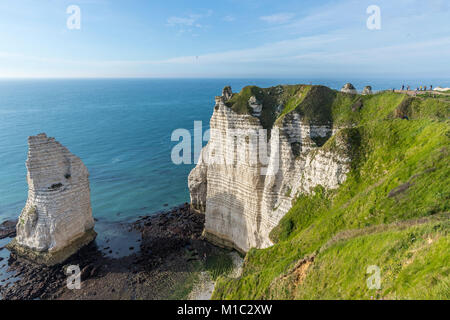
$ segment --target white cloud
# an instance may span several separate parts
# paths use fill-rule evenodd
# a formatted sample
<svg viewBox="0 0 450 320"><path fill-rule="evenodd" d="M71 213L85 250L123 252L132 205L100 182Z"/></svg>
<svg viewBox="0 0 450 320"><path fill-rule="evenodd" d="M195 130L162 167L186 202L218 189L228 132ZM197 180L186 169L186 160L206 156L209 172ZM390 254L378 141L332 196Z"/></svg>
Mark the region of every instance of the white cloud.
<svg viewBox="0 0 450 320"><path fill-rule="evenodd" d="M230 15L226 16L223 18L223 21L228 22L232 22L236 20L235 17L234 17Z"/></svg>
<svg viewBox="0 0 450 320"><path fill-rule="evenodd" d="M188 32L192 32L192 28L202 28L205 26L204 25L198 22L200 20L204 18L209 17L213 14L213 10L208 10L206 13L202 14L190 14L184 17L172 16L167 19L167 26L174 27L178 27L180 33Z"/></svg>
<svg viewBox="0 0 450 320"><path fill-rule="evenodd" d="M172 17L168 18L167 23L170 26L182 25L183 26L190 26L194 25L194 24L198 18L195 16L192 15L188 17Z"/></svg>
<svg viewBox="0 0 450 320"><path fill-rule="evenodd" d="M294 14L283 13L258 18L269 24L264 28L258 28L258 32L267 33L273 41L269 43L257 43L252 46L244 42L231 51L225 46L213 51L199 52L197 56L185 56L182 51L178 56L169 53L167 57L157 59L127 60L126 56L117 60L103 60L100 55L96 60L73 60L53 59L49 57L23 56L19 54L0 52L0 77L10 73L11 65L16 65L17 75L23 69L39 66L53 67L64 75L70 71L96 75L109 75L113 72L120 76L201 76L242 76L257 75L266 76L277 75L358 74L363 75L387 73L395 74L433 74L437 76L448 76L450 69L447 59L450 54L450 26L448 22L448 5L440 0L431 0L437 5L418 9L417 0L398 0L402 4L385 0L379 0L382 9L383 29L375 32L366 29L366 4L356 0L336 1L334 6L316 8L308 12L298 12ZM208 27L208 17L212 15L212 11L204 11L197 14L170 17L166 23L179 32L195 36ZM217 19L232 21L235 17L223 15Z"/></svg>
<svg viewBox="0 0 450 320"><path fill-rule="evenodd" d="M276 14L268 16L263 16L259 19L269 23L280 24L286 23L290 21L294 16L294 14L288 13L280 13Z"/></svg>
<svg viewBox="0 0 450 320"><path fill-rule="evenodd" d="M20 61L23 66L33 62L45 63L65 72L62 75L69 75L68 70L94 76L115 76L110 72L117 72L118 76L144 76L159 75L190 76L211 75L211 67L213 66L215 76L232 75L238 76L250 73L263 76L281 74L329 74L337 71L364 75L388 72L404 74L406 70L413 72L439 72L443 74L448 74L448 69L444 65L446 57L450 55L450 36L414 42L382 46L364 47L341 45L352 43L352 37L323 34L314 36L269 43L252 48L204 54L197 56L184 56L166 59L150 60L65 60L31 56L25 56L1 51L0 75L4 76L8 74L8 67L12 61ZM424 61L413 69L409 68L417 61ZM392 57L402 57L393 63ZM324 47L330 47L334 50L324 50Z"/></svg>

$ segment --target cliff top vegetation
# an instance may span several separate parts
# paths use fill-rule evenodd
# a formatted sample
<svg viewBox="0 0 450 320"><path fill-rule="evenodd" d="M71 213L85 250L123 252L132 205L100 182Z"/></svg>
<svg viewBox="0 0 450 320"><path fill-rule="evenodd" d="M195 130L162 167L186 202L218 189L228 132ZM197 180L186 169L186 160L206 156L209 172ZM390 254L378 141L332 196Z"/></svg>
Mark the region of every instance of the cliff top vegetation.
<svg viewBox="0 0 450 320"><path fill-rule="evenodd" d="M322 86L283 86L283 93L272 96L277 87L263 90L255 87L247 87L229 102L234 111L244 112L248 95L257 94L260 101L286 101L272 125L291 112L300 112L308 119L322 121L330 119L334 125L344 126L351 125L351 136L358 136L359 141L347 180L336 190L328 191L319 186L312 195L299 195L291 209L272 232L271 237L275 245L266 249L253 249L246 255L243 275L238 279L219 277L213 297L219 299L450 299L450 243L449 228L450 190L449 127L450 103L444 99L425 96L411 97L404 94L385 92L365 96L339 93ZM370 289L367 284L369 266L380 267L381 285L379 289ZM333 143L331 138L322 148L331 148ZM315 115L314 110L326 111L326 114Z"/></svg>

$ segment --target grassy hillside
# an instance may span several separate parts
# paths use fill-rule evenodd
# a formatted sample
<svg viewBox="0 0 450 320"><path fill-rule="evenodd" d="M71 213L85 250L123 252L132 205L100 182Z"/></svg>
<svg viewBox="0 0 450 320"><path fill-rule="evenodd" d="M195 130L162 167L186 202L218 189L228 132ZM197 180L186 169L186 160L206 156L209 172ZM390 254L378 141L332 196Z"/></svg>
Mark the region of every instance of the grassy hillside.
<svg viewBox="0 0 450 320"><path fill-rule="evenodd" d="M329 192L318 186L313 195L302 195L271 234L275 246L262 250L253 249L246 255L243 276L238 279L219 278L213 298L222 299L411 299L427 298L450 299L450 262L449 209L450 205L449 126L450 102L430 97L411 98L405 95L389 92L366 96L343 94L328 89L300 86L289 97L277 119L290 112L299 112L306 116L315 110L327 109L330 121L339 126L352 126L352 136L357 137L351 171L345 183L336 190ZM380 267L381 288L369 290L365 281L371 276L365 272L371 264ZM332 138L321 148L331 148Z"/></svg>

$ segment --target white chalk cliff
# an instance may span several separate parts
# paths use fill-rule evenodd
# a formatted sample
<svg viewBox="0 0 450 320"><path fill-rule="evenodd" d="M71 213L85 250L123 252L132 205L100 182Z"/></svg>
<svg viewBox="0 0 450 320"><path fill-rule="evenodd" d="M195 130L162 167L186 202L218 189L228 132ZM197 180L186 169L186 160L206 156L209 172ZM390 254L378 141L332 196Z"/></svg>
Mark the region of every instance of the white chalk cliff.
<svg viewBox="0 0 450 320"><path fill-rule="evenodd" d="M83 246L93 240L96 234L93 230L94 224L90 199L89 174L87 169L81 160L53 138L49 138L44 134L29 137L29 147L28 158L26 162L27 172L27 180L29 188L27 202L19 218L17 226L17 235L10 246L13 252L40 263L49 264L55 264L63 261Z"/></svg>
<svg viewBox="0 0 450 320"><path fill-rule="evenodd" d="M350 158L347 153L347 145L343 135L328 121L309 122L302 113L292 112L279 116L283 107L278 101L273 107L274 115L278 119L270 129L270 136L265 140L261 116L267 105L252 95L248 100L249 113L245 114L235 112L228 102L230 96L227 90L221 97L216 97L216 103L210 123L210 140L203 150L198 164L189 175L189 185L192 207L205 213L205 235L208 240L222 246L234 248L245 253L251 248L264 248L272 245L269 234L291 207L296 197L303 193L309 194L319 185L329 189L336 188L344 181L349 170ZM273 99L275 93L281 97L290 88L279 86L268 92L266 96ZM328 139L333 139L333 148L319 147ZM303 99L301 92L293 98ZM263 155L267 149L267 160ZM257 148L253 142L258 141Z"/></svg>

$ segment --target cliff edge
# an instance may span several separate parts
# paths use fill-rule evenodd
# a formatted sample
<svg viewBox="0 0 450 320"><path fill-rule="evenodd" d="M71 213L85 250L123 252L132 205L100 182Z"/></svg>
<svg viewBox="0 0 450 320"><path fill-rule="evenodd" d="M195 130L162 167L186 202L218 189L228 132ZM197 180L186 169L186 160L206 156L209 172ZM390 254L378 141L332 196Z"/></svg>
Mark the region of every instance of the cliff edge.
<svg viewBox="0 0 450 320"><path fill-rule="evenodd" d="M236 249L244 253L253 248L265 248L273 244L269 234L291 207L293 202L299 195L312 193L315 187L320 185L328 189L335 189L345 180L352 159L352 146L355 142L351 122L335 122L333 116L333 107L339 99L353 99L352 95L335 91L323 86L293 85L285 85L265 89L252 86L244 88L239 94L232 94L230 86L224 89L222 96L216 97L216 102L210 124L210 140L203 150L197 166L189 175L189 186L193 208L205 213L205 227L204 234L208 240L219 245Z"/></svg>
<svg viewBox="0 0 450 320"><path fill-rule="evenodd" d="M433 97L428 94L419 94L415 97L390 91L371 93L368 89L361 95L350 92L336 92L325 87L304 87L300 91L309 90L307 95L287 95L297 99L281 105L279 114L275 104L265 104L264 95L255 98L263 104L261 116L266 115L265 106L275 106L276 116L268 119L274 123L271 141L279 131L280 141L280 173L266 176L261 184L261 189L246 190L248 177L257 181L256 175L246 175L245 166L228 167L210 174L216 167L207 166L206 220L220 222L221 217L232 217L231 228L245 220L268 243L266 233L271 224L266 221L275 221L283 215L276 227L268 235L273 245L262 249L253 249L247 252L242 274L239 278L221 277L216 284L212 299L449 299L450 267L450 174L449 159L450 137L449 125L450 101L442 96ZM244 190L248 198L260 205L260 220L253 218L249 205L228 209L235 198L245 199L240 190ZM210 201L210 190L226 186L230 179L234 184L229 189L229 201L220 200L221 209L217 209L217 202ZM242 92L232 97L228 105L235 113L239 110L234 103L242 97ZM231 232L227 235L238 244L241 238ZM269 211L272 203L281 203L279 210ZM229 111L219 106L232 115L223 118L238 117ZM253 118L241 115L238 119L249 118L253 123ZM257 202L255 194L260 195L261 202ZM258 220L266 229L258 228ZM208 224L208 228L223 228ZM292 206L287 200L293 196ZM299 137L290 141L287 137ZM261 89L270 93L272 89Z"/></svg>

